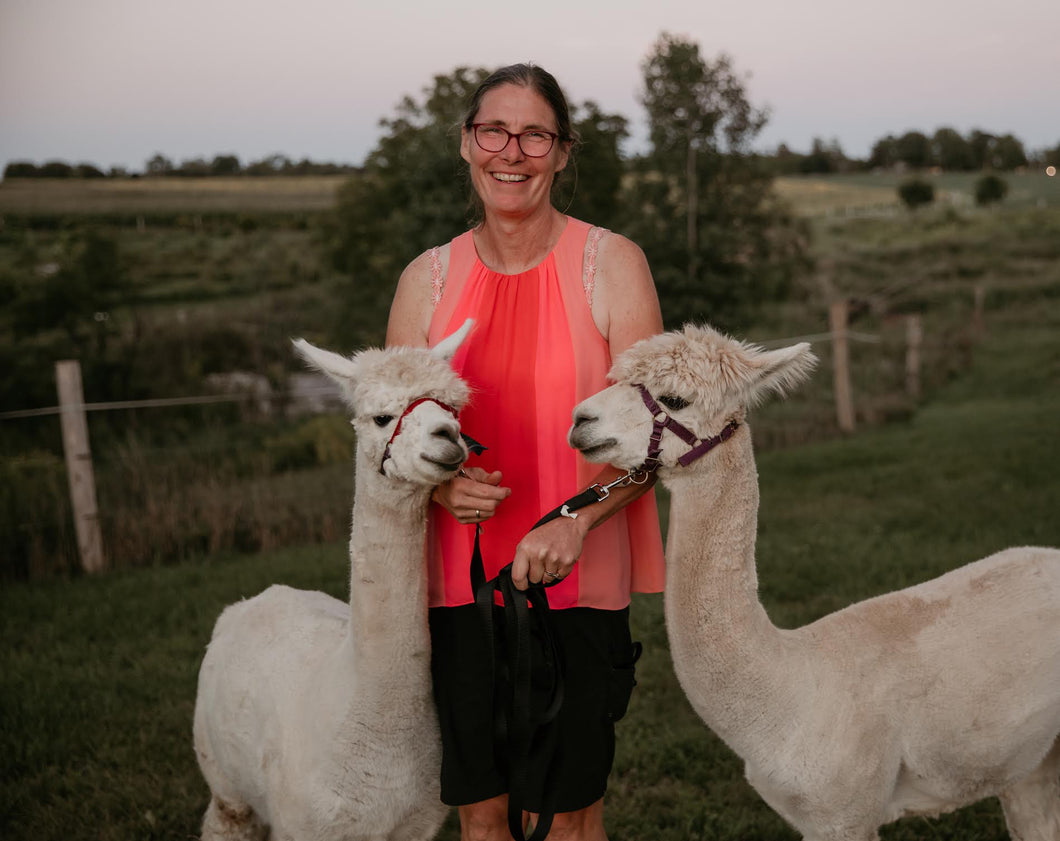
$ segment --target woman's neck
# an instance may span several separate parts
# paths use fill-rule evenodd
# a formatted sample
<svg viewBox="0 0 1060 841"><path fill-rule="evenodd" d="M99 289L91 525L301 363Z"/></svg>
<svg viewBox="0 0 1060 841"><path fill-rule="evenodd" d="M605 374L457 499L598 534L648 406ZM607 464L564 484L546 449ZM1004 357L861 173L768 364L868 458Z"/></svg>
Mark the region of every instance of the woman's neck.
<svg viewBox="0 0 1060 841"><path fill-rule="evenodd" d="M567 217L550 206L546 211L533 216L516 219L487 214L485 221L474 231L474 240L479 259L491 270L504 274L517 274L528 270L541 263L554 248L567 224Z"/></svg>

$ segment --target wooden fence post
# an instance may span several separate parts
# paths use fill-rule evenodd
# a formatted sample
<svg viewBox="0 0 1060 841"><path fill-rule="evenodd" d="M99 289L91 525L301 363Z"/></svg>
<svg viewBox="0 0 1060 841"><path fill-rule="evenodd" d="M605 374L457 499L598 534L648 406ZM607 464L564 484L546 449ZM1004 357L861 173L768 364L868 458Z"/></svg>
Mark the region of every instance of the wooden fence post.
<svg viewBox="0 0 1060 841"><path fill-rule="evenodd" d="M840 430L845 433L853 433L855 426L855 421L850 374L847 326L848 318L848 304L846 299L839 299L832 302L829 307L830 330L832 334L834 378L837 422Z"/></svg>
<svg viewBox="0 0 1060 841"><path fill-rule="evenodd" d="M921 318L919 314L911 314L906 317L906 356L905 360L906 388L907 395L914 400L919 399L921 391L920 373L921 365L921 348L923 337L923 332Z"/></svg>
<svg viewBox="0 0 1060 841"><path fill-rule="evenodd" d="M974 286L973 293L973 308L972 327L975 338L978 339L982 338L985 332L985 325L984 312L985 306L986 288L983 283L978 283Z"/></svg>
<svg viewBox="0 0 1060 841"><path fill-rule="evenodd" d="M99 572L105 567L93 471L85 412L81 371L78 360L64 360L56 363L57 388L61 411L61 430L79 552L82 566L87 573Z"/></svg>

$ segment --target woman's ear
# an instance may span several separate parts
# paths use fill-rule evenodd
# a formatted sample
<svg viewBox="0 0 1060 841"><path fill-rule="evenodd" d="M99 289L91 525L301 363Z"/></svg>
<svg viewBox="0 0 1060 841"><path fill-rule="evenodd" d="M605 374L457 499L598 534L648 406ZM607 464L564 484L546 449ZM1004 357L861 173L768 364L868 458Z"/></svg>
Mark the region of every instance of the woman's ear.
<svg viewBox="0 0 1060 841"><path fill-rule="evenodd" d="M569 161L571 149L571 141L566 141L560 143L560 149L557 161L556 175L565 169Z"/></svg>
<svg viewBox="0 0 1060 841"><path fill-rule="evenodd" d="M470 163L470 150L471 134L465 126L461 126L461 135L460 152L461 156L466 162Z"/></svg>

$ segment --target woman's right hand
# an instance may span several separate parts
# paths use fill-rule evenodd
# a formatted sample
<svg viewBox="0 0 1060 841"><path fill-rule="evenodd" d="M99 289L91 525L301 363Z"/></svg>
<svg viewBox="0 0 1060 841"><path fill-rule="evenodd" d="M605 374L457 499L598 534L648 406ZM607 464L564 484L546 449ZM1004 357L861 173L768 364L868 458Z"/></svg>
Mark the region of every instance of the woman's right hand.
<svg viewBox="0 0 1060 841"><path fill-rule="evenodd" d="M495 471L488 473L480 467L462 469L461 474L435 488L431 499L445 508L462 524L479 523L493 516L496 512L498 505L510 495L512 489L500 486L501 472Z"/></svg>

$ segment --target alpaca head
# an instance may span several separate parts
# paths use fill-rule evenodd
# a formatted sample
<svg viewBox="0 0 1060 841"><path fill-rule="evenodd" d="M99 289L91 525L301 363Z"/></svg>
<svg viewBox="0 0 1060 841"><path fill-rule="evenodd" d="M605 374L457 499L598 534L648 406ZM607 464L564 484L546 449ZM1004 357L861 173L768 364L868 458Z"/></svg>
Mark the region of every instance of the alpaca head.
<svg viewBox="0 0 1060 841"><path fill-rule="evenodd" d="M369 348L348 357L314 347L303 339L294 340L295 348L305 361L336 382L353 413L352 424L356 431L358 449L364 463L371 464L389 478L427 485L436 485L453 477L469 454L456 416L468 399L470 389L451 368L449 361L472 327L470 318L458 331L431 349L405 347Z"/></svg>
<svg viewBox="0 0 1060 841"><path fill-rule="evenodd" d="M616 383L576 406L568 442L593 462L608 462L622 469L633 470L645 463L654 418L637 386L643 386L660 409L702 442L720 434L731 422L742 423L747 409L761 401L770 391L782 394L805 379L817 362L807 343L772 351L729 338L708 327L688 325L683 330L661 334L638 342L617 358L608 377ZM693 447L669 429L663 429L658 464L662 472L678 467L678 459Z"/></svg>

